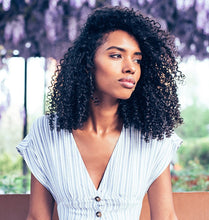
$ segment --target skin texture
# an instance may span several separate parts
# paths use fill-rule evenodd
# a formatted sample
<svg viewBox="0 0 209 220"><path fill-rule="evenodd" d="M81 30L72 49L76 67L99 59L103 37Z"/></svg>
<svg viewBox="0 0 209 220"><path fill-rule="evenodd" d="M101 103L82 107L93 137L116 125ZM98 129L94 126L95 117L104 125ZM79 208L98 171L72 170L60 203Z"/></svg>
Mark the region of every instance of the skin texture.
<svg viewBox="0 0 209 220"><path fill-rule="evenodd" d="M95 62L95 71L96 95L102 103L108 98L108 102L116 102L118 108L118 99L129 99L136 86L141 74L141 70L140 63L142 58L141 51L137 42L134 38L126 32L121 30L117 30L109 34L105 43L99 47L95 55L94 64ZM125 79L123 78L133 79L135 82L134 87L129 89L123 87L120 83L120 79Z"/></svg>
<svg viewBox="0 0 209 220"><path fill-rule="evenodd" d="M31 189L30 204L29 211L28 215L27 220L51 220L52 218L53 211L54 205L54 200L53 198L47 189L32 175L31 176Z"/></svg>
<svg viewBox="0 0 209 220"><path fill-rule="evenodd" d="M117 113L119 104L119 99L128 99L134 91L138 81L140 81L141 71L140 62L142 58L140 47L134 37L122 30L116 30L116 31L109 33L104 43L96 51L94 60L95 64L95 69L94 73L95 79L95 89L94 96L99 99L99 104L95 104L92 100L90 104L90 113L88 118L81 129L74 129L72 132L77 145L88 172L96 189L98 188L108 163L121 132L123 122L119 118ZM163 173L151 186L148 193L151 211L152 220L159 220L175 219L175 214L172 201L172 193L171 189L169 167ZM47 190L32 176L32 186L30 208L29 214L27 220L48 220L52 218L52 212L54 204L53 198ZM131 88L123 85L120 80L125 77L131 78L135 82Z"/></svg>
<svg viewBox="0 0 209 220"><path fill-rule="evenodd" d="M175 214L172 195L171 179L170 172L170 167L168 166L164 172L153 182L148 191L148 196L151 213L151 220L178 220Z"/></svg>

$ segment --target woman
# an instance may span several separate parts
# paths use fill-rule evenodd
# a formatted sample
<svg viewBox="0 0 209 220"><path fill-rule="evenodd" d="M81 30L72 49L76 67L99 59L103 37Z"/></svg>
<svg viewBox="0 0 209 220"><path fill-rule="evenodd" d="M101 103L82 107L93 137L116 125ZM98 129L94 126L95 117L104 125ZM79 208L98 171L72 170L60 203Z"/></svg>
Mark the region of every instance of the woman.
<svg viewBox="0 0 209 220"><path fill-rule="evenodd" d="M184 77L178 70L174 46L172 40L167 33L160 29L159 24L148 18L143 17L140 13L126 8L110 7L98 9L89 17L80 34L61 61L53 80L49 97L49 113L36 121L28 135L18 147L18 151L22 154L32 173L31 188L30 208L27 220L48 220L52 218L53 205L56 200L60 220L71 219L82 220L102 219L135 220L139 219L143 197L148 192L152 220L167 220L177 219L173 207L169 165L175 152L181 141L173 132L175 127L182 123L176 91L176 80L180 80Z"/></svg>

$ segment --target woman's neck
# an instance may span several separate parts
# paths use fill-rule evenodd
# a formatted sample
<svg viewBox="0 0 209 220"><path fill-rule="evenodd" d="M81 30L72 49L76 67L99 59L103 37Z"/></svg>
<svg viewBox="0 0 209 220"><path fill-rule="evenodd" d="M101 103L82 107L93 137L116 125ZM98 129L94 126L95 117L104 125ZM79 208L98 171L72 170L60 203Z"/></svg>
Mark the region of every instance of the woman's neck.
<svg viewBox="0 0 209 220"><path fill-rule="evenodd" d="M110 105L110 102L106 103L102 102L97 103L91 102L90 105L90 113L89 118L85 124L84 127L85 130L88 130L98 135L104 135L110 133L108 132L116 131L116 130L120 131L122 127L122 123L119 118L117 113L118 109L118 102L112 103Z"/></svg>

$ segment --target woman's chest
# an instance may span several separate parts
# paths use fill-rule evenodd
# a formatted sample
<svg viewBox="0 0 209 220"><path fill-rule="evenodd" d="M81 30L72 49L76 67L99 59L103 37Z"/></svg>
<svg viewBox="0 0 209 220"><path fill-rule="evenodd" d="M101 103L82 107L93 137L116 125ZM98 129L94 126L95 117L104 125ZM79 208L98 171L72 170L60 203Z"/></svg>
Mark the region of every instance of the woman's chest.
<svg viewBox="0 0 209 220"><path fill-rule="evenodd" d="M65 139L63 145L63 150L61 150L59 145L59 152L54 151L54 157L62 158L59 163L51 164L51 169L54 169L53 182L53 187L56 194L62 195L61 198L65 198L67 200L78 198L83 198L96 195L99 192L105 192L106 195L113 195L125 198L138 198L145 193L147 179L149 174L147 172L148 165L147 158L144 157L137 143L124 139L124 137L120 137L113 148L107 151L101 150L95 150L94 147L101 148L105 146L103 142L96 142L87 150L80 151L74 139L70 138Z"/></svg>
<svg viewBox="0 0 209 220"><path fill-rule="evenodd" d="M119 138L119 134L113 135L103 136L97 136L83 135L75 134L77 135L73 135L74 141L74 147L78 149L77 150L80 162L84 165L83 167L86 171L90 178L96 189L98 189L103 177L111 157L112 157L114 151L117 147L117 143Z"/></svg>

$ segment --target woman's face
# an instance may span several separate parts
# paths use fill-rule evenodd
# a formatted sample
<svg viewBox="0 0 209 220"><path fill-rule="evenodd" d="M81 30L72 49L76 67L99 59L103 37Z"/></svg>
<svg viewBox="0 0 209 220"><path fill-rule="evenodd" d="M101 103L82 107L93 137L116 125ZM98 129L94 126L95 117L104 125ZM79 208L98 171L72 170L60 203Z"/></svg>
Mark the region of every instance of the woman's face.
<svg viewBox="0 0 209 220"><path fill-rule="evenodd" d="M129 99L136 86L141 74L140 62L142 58L142 54L138 43L135 38L126 32L121 30L117 30L108 34L106 39L104 43L98 48L95 54L94 60L95 66L95 79L96 89L95 93L99 100L104 99L105 97L109 98L118 99Z"/></svg>

